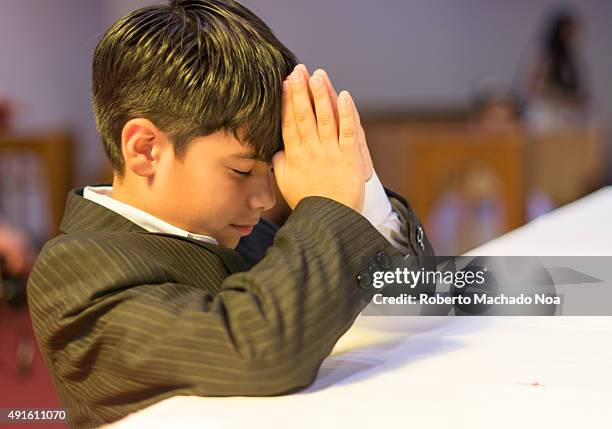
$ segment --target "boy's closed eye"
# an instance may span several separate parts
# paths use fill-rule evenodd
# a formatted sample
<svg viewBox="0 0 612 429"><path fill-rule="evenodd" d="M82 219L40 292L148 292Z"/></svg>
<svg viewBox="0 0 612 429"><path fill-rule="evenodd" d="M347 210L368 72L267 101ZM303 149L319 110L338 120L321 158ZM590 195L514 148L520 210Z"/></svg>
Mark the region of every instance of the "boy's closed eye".
<svg viewBox="0 0 612 429"><path fill-rule="evenodd" d="M249 177L255 175L264 174L264 172L274 173L274 169L271 162L266 163L260 162L254 162L247 163L242 166L228 166L232 173L238 175L242 177Z"/></svg>
<svg viewBox="0 0 612 429"><path fill-rule="evenodd" d="M232 168L231 170L235 173L243 177L247 177L252 176L252 171L243 171L235 169Z"/></svg>

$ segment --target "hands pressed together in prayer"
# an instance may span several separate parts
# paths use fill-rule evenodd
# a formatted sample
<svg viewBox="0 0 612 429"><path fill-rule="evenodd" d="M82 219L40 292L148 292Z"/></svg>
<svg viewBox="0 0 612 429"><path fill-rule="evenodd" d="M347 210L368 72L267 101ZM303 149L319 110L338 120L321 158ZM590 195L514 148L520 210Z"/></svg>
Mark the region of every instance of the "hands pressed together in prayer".
<svg viewBox="0 0 612 429"><path fill-rule="evenodd" d="M305 66L300 63L283 83L282 134L285 148L273 156L276 180L280 191L291 208L295 208L301 199L311 196L320 196L330 198L361 213L364 200L365 183L373 174L373 167L359 115L353 100L347 91L336 93L327 74L321 69L316 70L311 76Z"/></svg>

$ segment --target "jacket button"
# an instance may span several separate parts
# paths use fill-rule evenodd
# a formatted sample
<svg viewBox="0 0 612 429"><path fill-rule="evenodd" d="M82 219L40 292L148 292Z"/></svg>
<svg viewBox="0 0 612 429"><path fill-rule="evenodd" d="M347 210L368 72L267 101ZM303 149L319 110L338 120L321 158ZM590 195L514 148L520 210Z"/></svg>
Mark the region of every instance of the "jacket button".
<svg viewBox="0 0 612 429"><path fill-rule="evenodd" d="M416 240L417 242L423 250L425 249L424 242L424 233L423 228L419 225L416 230Z"/></svg>
<svg viewBox="0 0 612 429"><path fill-rule="evenodd" d="M380 266L384 269L389 269L391 266L391 260L389 256L383 251L379 251L376 256L376 260Z"/></svg>
<svg viewBox="0 0 612 429"><path fill-rule="evenodd" d="M372 277L370 273L363 271L365 272L360 272L357 277L357 279L359 286L363 289L370 289L372 285Z"/></svg>

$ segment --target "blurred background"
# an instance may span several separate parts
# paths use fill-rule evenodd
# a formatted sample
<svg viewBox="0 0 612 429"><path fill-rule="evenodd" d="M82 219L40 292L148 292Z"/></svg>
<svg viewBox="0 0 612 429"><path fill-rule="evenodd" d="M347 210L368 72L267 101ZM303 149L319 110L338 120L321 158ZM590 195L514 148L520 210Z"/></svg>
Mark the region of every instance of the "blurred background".
<svg viewBox="0 0 612 429"><path fill-rule="evenodd" d="M244 0L244 4L269 24L279 38L312 70L321 66L328 71L337 89L349 89L357 102L378 174L385 185L406 196L424 223L438 255L458 255L610 183L609 142L612 120L612 56L608 48L612 38L612 2L605 0L576 0L563 3L545 0L518 0L510 2L483 0L312 0L308 1ZM95 129L90 97L91 58L98 39L111 24L134 9L158 2L141 0L0 0L0 251L4 276L2 299L14 308L2 310L0 380L23 386L23 397L31 402L33 389L22 380L38 383L39 407L54 401L44 370L33 344L23 306L22 285L40 244L56 233L69 188L107 181L112 177ZM267 216L281 223L288 213L282 203ZM20 395L2 393L0 405L14 406Z"/></svg>

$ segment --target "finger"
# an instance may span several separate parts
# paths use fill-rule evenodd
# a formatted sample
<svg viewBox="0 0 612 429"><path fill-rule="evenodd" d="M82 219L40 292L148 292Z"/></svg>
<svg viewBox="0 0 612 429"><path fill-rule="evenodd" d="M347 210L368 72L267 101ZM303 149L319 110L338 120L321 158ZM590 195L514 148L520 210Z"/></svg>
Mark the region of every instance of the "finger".
<svg viewBox="0 0 612 429"><path fill-rule="evenodd" d="M293 102L293 110L298 133L300 137L302 144L316 144L319 140L317 126L312 104L310 100L308 85L303 75L300 71L295 71L290 75L291 87L291 94Z"/></svg>
<svg viewBox="0 0 612 429"><path fill-rule="evenodd" d="M352 105L352 101L348 91L342 91L338 97L339 129L339 146L342 151L348 151L356 149L356 131L355 117Z"/></svg>
<svg viewBox="0 0 612 429"><path fill-rule="evenodd" d="M281 130L285 149L291 151L300 145L300 139L294 115L293 105L293 101L291 93L291 86L288 81L284 81L283 84L282 107L281 116Z"/></svg>
<svg viewBox="0 0 612 429"><path fill-rule="evenodd" d="M322 69L317 69L313 74L317 73L321 73L328 91L331 101L333 108L336 126L339 122L337 106L337 93L327 73ZM304 64L299 64L295 66L294 70L297 70L303 73L306 79L309 80L311 76L307 68ZM311 92L311 101L314 105L314 97Z"/></svg>
<svg viewBox="0 0 612 429"><path fill-rule="evenodd" d="M359 142L365 144L366 140L365 137L365 133L362 125L360 119L359 111L358 110L353 99L351 97L351 104L354 112L357 135Z"/></svg>
<svg viewBox="0 0 612 429"><path fill-rule="evenodd" d="M331 101L333 109L336 127L339 122L338 112L337 105L337 93L326 71L322 69L317 69L313 75L318 72L321 73L328 91ZM304 64L299 64L293 69L302 72L307 80L310 78L310 75L307 68ZM314 105L314 98L311 93L311 101Z"/></svg>
<svg viewBox="0 0 612 429"><path fill-rule="evenodd" d="M364 180L367 181L371 178L374 170L373 163L369 150L363 129L361 128L358 132L358 145L360 154L364 168Z"/></svg>
<svg viewBox="0 0 612 429"><path fill-rule="evenodd" d="M317 123L318 134L321 141L325 143L337 144L338 135L337 132L337 126L335 120L333 106L331 102L327 88L320 73L315 72L310 79L309 84L314 100Z"/></svg>
<svg viewBox="0 0 612 429"><path fill-rule="evenodd" d="M309 80L311 76L307 68L304 64L299 64L295 66L294 70L295 70L302 73L303 74L306 81L310 81ZM309 90L309 95L311 103L314 107L314 99L313 95Z"/></svg>
<svg viewBox="0 0 612 429"><path fill-rule="evenodd" d="M371 177L373 173L373 164L369 150L364 130L362 125L361 125L359 112L353 99L351 97L351 104L353 111L355 119L356 131L356 137L357 143L360 153L364 168L364 178L367 182Z"/></svg>
<svg viewBox="0 0 612 429"><path fill-rule="evenodd" d="M335 119L337 125L339 122L337 104L337 93L333 86L333 85L327 73L322 69L320 69L322 74L328 90L333 107Z"/></svg>
<svg viewBox="0 0 612 429"><path fill-rule="evenodd" d="M300 71L304 76L307 81L311 76L307 68L304 64L299 64L295 66L294 70Z"/></svg>
<svg viewBox="0 0 612 429"><path fill-rule="evenodd" d="M359 128L361 127L360 116L357 108L354 102L355 101L351 99L352 104L351 102L352 107L355 117L357 128Z"/></svg>

